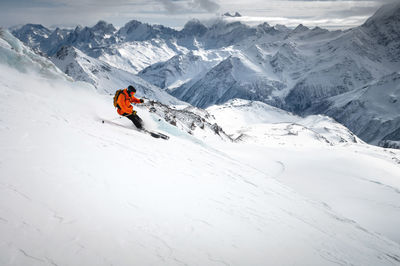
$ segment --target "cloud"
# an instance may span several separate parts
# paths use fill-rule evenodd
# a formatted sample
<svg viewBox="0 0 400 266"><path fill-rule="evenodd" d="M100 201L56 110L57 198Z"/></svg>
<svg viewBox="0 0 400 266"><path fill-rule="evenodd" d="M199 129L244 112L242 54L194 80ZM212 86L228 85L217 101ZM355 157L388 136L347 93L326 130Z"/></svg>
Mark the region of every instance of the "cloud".
<svg viewBox="0 0 400 266"><path fill-rule="evenodd" d="M343 18L325 18L303 17L255 17L241 16L243 17L230 18L228 17L224 19L231 22L235 21L239 21L246 24L250 26L255 26L266 22L272 26L277 24L284 25L290 28L294 28L301 24L311 28L316 27L326 28L330 30L345 29L356 27L362 24L368 17L356 16L349 17Z"/></svg>
<svg viewBox="0 0 400 266"><path fill-rule="evenodd" d="M184 10L183 5L179 3L176 2L178 1L168 0L158 0L163 6L167 12L168 11L170 13L177 13Z"/></svg>
<svg viewBox="0 0 400 266"><path fill-rule="evenodd" d="M200 19L207 19L215 16L217 12L221 14L227 12L238 12L247 17L253 23L266 19L272 24L277 23L295 25L300 23L312 26L317 25L325 27L347 28L356 26L361 24L378 9L380 5L397 0L262 0L136 0L11 0L0 0L0 26L8 27L18 24L37 23L49 26L56 25L60 26L65 25L71 26L79 24L91 26L101 19L112 23L117 27L122 26L127 22L133 19L152 24L156 23L177 28L182 27L187 20L195 18Z"/></svg>
<svg viewBox="0 0 400 266"><path fill-rule="evenodd" d="M63 5L64 4L59 1L55 1L37 0L1 0L1 3L2 7L11 7L20 8L39 7L48 7L50 6L55 7Z"/></svg>
<svg viewBox="0 0 400 266"><path fill-rule="evenodd" d="M334 10L330 11L326 11L323 16L329 18L341 18L359 16L364 16L368 15L368 16L376 12L376 10L380 7L372 6L354 6L346 9Z"/></svg>
<svg viewBox="0 0 400 266"><path fill-rule="evenodd" d="M210 0L158 0L163 6L167 12L175 14L178 13L188 13L209 12L215 12L220 8L219 4L214 1Z"/></svg>
<svg viewBox="0 0 400 266"><path fill-rule="evenodd" d="M191 3L191 4L193 8L199 8L204 10L208 12L213 12L217 11L220 7L217 3L210 0L196 0Z"/></svg>

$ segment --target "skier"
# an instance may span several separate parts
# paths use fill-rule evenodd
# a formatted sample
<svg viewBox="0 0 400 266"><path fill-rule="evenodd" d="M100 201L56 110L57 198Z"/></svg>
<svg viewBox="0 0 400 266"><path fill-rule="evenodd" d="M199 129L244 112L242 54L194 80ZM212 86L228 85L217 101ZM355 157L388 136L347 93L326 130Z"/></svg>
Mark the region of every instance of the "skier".
<svg viewBox="0 0 400 266"><path fill-rule="evenodd" d="M144 101L143 99L139 99L135 97L134 96L136 92L136 89L131 85L129 85L128 88L121 90L117 91L115 97L116 97L115 102L116 108L117 106L117 111L119 115L124 116L131 120L135 126L139 129L142 129L142 120L133 109L133 107L130 103L143 103Z"/></svg>

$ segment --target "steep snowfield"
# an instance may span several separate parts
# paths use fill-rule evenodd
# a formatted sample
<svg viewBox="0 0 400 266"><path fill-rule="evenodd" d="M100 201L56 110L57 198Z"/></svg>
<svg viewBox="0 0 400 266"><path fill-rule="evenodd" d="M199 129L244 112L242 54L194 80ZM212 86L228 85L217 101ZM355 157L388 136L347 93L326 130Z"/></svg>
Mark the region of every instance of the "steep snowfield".
<svg viewBox="0 0 400 266"><path fill-rule="evenodd" d="M363 139L373 144L384 144L378 142L391 141L400 141L400 133L394 133L400 129L400 73L393 73L357 90L326 99L319 104L312 107L317 111L323 109L327 115L335 118L342 123L350 128L354 128L354 132Z"/></svg>
<svg viewBox="0 0 400 266"><path fill-rule="evenodd" d="M269 146L274 145L280 145L283 143L290 144L294 146L317 146L326 145L331 146L339 144L358 143L364 143L345 127L328 117L320 115L314 115L303 118L261 102L236 99L219 106L218 105L210 107L207 110L225 130L229 134L235 139Z"/></svg>
<svg viewBox="0 0 400 266"><path fill-rule="evenodd" d="M186 49L168 41L155 39L155 40L144 41L142 42L134 41L111 46L109 53L104 53L98 58L113 66L133 73L136 73L151 65L161 61L165 61L182 52L186 51Z"/></svg>
<svg viewBox="0 0 400 266"><path fill-rule="evenodd" d="M207 72L211 68L219 63L232 53L232 49L226 48L228 49L214 50L204 50L202 49L191 51L189 53L177 55L166 61L154 64L144 69L138 73L139 76L153 84L159 87L172 90L188 82L193 83Z"/></svg>
<svg viewBox="0 0 400 266"><path fill-rule="evenodd" d="M14 29L15 36L28 46L34 49L38 49L42 48L40 47L42 42L46 42L49 37L52 33L52 31L48 29L41 25L33 24L27 24L25 25Z"/></svg>
<svg viewBox="0 0 400 266"><path fill-rule="evenodd" d="M377 41L377 43L384 46L389 60L393 62L399 62L400 58L399 51L398 53L400 38L400 2L393 2L382 7L370 18L362 25L362 29L366 31L369 35Z"/></svg>
<svg viewBox="0 0 400 266"><path fill-rule="evenodd" d="M29 49L13 50L2 39L0 67L0 265L259 265L338 265L398 265L400 258L400 240L398 236L400 185L398 152L382 150L365 145L298 147L283 143L280 147L268 147L266 143L234 143L214 140L207 143L167 123L156 114L137 107L148 128L160 130L172 136L169 141L156 139L135 130L129 120L119 119L112 107L111 97L99 94L91 85L81 82L70 82L48 61L42 58L40 74L28 63ZM297 136L297 142L312 141L308 136ZM21 63L29 73L19 72ZM7 61L3 55L8 50ZM291 117L283 112L281 117ZM357 201L359 205L347 206Z"/></svg>
<svg viewBox="0 0 400 266"><path fill-rule="evenodd" d="M30 49L25 46L18 40L7 31L0 28L0 61L4 64L8 65L23 72L34 72L41 75L58 79L59 78L73 80L65 75L56 67L51 62L47 60L43 60L43 58L35 53Z"/></svg>
<svg viewBox="0 0 400 266"><path fill-rule="evenodd" d="M92 58L84 54L76 48L64 46L50 59L57 67L76 81L82 81L87 82L95 86L101 93L113 93L118 88L124 87L128 84L132 83L133 78L131 73L111 67L110 65L94 58Z"/></svg>
<svg viewBox="0 0 400 266"><path fill-rule="evenodd" d="M118 89L127 87L129 84L134 85L139 93L144 97L157 100L166 104L181 104L183 103L159 88L152 85L134 74L128 72L114 67L102 61L86 55L76 48L64 46L51 58L52 62L60 69L76 81L82 81L87 82L95 86L98 91L102 93L113 94Z"/></svg>

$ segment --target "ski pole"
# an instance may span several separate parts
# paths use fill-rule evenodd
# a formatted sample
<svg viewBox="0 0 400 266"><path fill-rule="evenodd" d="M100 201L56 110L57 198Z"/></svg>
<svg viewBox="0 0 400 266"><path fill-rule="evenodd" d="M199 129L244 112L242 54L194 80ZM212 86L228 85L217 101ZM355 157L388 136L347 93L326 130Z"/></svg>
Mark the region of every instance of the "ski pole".
<svg viewBox="0 0 400 266"><path fill-rule="evenodd" d="M122 119L120 118L128 116L131 114L127 114L125 115L121 115L112 119L108 120L110 121L114 121L118 119ZM103 121L102 119L102 123L105 123L104 119Z"/></svg>

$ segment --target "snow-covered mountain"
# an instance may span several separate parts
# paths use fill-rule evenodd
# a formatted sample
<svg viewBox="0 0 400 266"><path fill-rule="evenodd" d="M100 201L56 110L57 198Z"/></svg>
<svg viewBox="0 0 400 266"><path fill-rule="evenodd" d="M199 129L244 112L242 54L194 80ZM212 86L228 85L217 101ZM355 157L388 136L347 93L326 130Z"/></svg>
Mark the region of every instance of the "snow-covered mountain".
<svg viewBox="0 0 400 266"><path fill-rule="evenodd" d="M50 60L63 72L77 81L82 81L90 83L102 91L110 93L114 88L106 82L118 83L118 78L122 76L122 77L126 78L120 82L119 87L124 84L129 84L129 78L132 74L111 67L107 64L86 55L76 48L72 47L63 46Z"/></svg>
<svg viewBox="0 0 400 266"><path fill-rule="evenodd" d="M234 12L236 13L232 14L228 12L227 12L223 14L223 16L232 17L241 17L241 14L238 12Z"/></svg>
<svg viewBox="0 0 400 266"><path fill-rule="evenodd" d="M380 45L384 46L386 54L391 62L400 62L400 55L398 51L400 43L400 3L393 3L384 6L377 11L375 15L367 20L361 27L364 30Z"/></svg>
<svg viewBox="0 0 400 266"><path fill-rule="evenodd" d="M365 86L389 75L395 75L396 69L400 69L400 61L397 57L400 53L398 22L400 7L397 3L382 8L362 26L345 32L331 32L319 28L309 29L301 25L287 34L284 38L272 41L264 38L256 41L256 43L237 54L241 56L234 56L227 59L207 72L202 77L184 84L171 93L179 98L197 106L204 107L217 103L223 103L233 98L240 98L254 100L258 100L302 114L306 113L325 114L331 115L340 122L344 124L366 141L377 144L382 140L385 134L389 134L398 129L398 112L389 113L383 112L377 116L384 117L391 117L389 122L385 119L375 119L376 115L372 116L372 112L366 112L365 120L374 122L360 127L357 114L345 112L339 108L336 113L322 108L327 98L359 90ZM386 92L374 96L386 98L390 92ZM382 131L377 135L375 131ZM383 100L377 99L378 103Z"/></svg>
<svg viewBox="0 0 400 266"><path fill-rule="evenodd" d="M117 30L113 25L108 23L104 21L100 21L92 27L86 27L78 26L72 31L63 39L58 43L53 45L47 52L48 55L51 56L55 54L62 46L73 46L83 51L89 55L96 57L101 56L103 49L107 49L109 45L116 43L116 38L114 34Z"/></svg>
<svg viewBox="0 0 400 266"><path fill-rule="evenodd" d="M396 4L383 7L363 25L357 28L345 32L334 39L318 47L317 53L313 52L317 61L313 62L315 66L295 84L286 100L289 109L296 110L301 112L312 106L316 102L327 97L338 95L346 92L358 89L386 75L390 75L398 70L400 66L400 61L393 56L393 50L389 49L382 43L383 37L370 33L378 31L369 29L369 24L377 25L388 30L393 35L390 44L398 48L400 43L396 37L399 33L397 25L398 21L395 19L384 21L380 19L382 10L386 10L391 7L390 11L393 16L400 12L400 5Z"/></svg>
<svg viewBox="0 0 400 266"><path fill-rule="evenodd" d="M107 63L126 70L137 72L150 65L158 62L167 60L172 57L200 47L211 48L224 48L231 45L240 43L248 37L252 37L265 34L266 30L264 26L253 28L239 22L229 22L221 18L217 20L209 26L206 26L198 20L192 20L187 23L181 31L179 31L160 25L151 25L134 20L127 23L117 31L113 25L101 20L94 27L86 27L78 26L73 30L65 30L68 34L57 42L54 42L55 38L46 38L52 31L38 24L35 29L29 25L13 29L12 33L23 41L23 42L31 47L35 47L40 52L52 56L63 46L74 46L86 54L96 58L107 58ZM37 27L43 28L47 34L38 33ZM26 41L27 39L31 40L36 38L41 41ZM23 36L37 36L34 38ZM46 47L41 50L40 47Z"/></svg>
<svg viewBox="0 0 400 266"><path fill-rule="evenodd" d="M306 131L306 120L259 102L236 101L209 109L185 108L179 113L179 106L171 107L160 105L136 107L147 128L162 131L172 137L167 141L153 138L134 129L130 121L118 118L110 104L111 96L98 93L89 83L71 81L48 60L35 54L6 32L0 33L0 142L1 147L0 178L0 260L1 265L135 265L263 265L267 264L282 265L298 264L303 265L397 265L400 260L399 209L399 152L353 142L325 144ZM302 130L291 128L292 143L272 130L262 132L273 135L274 142L259 143L251 141L232 142L223 138L205 139L197 134L200 126L190 134L164 120L161 110L170 108L182 116L185 112L239 128L246 128L269 122L302 122ZM324 129L340 128L332 121L321 117L321 135ZM239 115L248 116L240 127ZM215 132L204 130L204 135L215 136ZM308 142L315 145L294 145Z"/></svg>
<svg viewBox="0 0 400 266"><path fill-rule="evenodd" d="M46 50L42 48L42 43L46 41L52 33L52 31L41 25L37 24L27 24L23 26L14 31L14 35L24 43L30 47L35 50L44 51Z"/></svg>
<svg viewBox="0 0 400 266"><path fill-rule="evenodd" d="M362 27L345 32L330 32L319 28L309 29L301 25L286 35L279 35L272 40L265 37L247 43L246 47L240 49L239 56L235 59L238 63L234 64L230 63L231 59L226 58L227 62L223 68L216 66L203 76L197 84L189 83L183 86L178 94L182 99L203 107L217 103L225 102L240 95L243 99L257 99L280 107L284 101L284 108L290 110L301 113L317 102L327 97L333 96L357 89L385 75L391 74L400 63L389 60L390 56L383 47L378 45L375 40L364 32ZM272 79L277 84L284 84L287 89L282 93L275 93L283 88L278 85L265 93L265 90L257 91L254 86L249 86L255 79L256 87L268 86ZM212 101L204 97L208 97L208 92L203 97L201 84L210 83L209 89L218 91ZM259 82L253 76L235 75L231 81L227 81L232 73L253 73L256 65L257 77L262 76L266 77ZM222 91L233 91L231 94L219 93ZM250 58L253 64L248 64ZM377 50L383 52L377 54ZM271 99L276 99L274 103Z"/></svg>
<svg viewBox="0 0 400 266"><path fill-rule="evenodd" d="M193 84L189 83L182 85L171 93L178 98L200 107L206 107L215 104L223 103L230 99L238 98L270 102L274 101L273 96L273 91L279 91L284 89L286 85L273 78L273 74L271 75L266 71L261 62L258 64L254 62L254 56L248 56L241 53L237 53L224 60L205 74L202 78L194 82Z"/></svg>
<svg viewBox="0 0 400 266"><path fill-rule="evenodd" d="M175 55L179 50L175 44L167 40L161 39L153 40L152 37L157 37L156 31L162 26L152 26L135 21L128 22L125 26L118 30L113 25L104 21L100 21L92 27L86 27L78 26L73 30L62 30L58 29L52 31L40 25L34 25L28 24L24 26L13 29L12 33L27 45L39 52L47 55L52 56L65 46L73 46L89 56L100 59L107 59L106 62L113 66L132 72L136 72L151 64L155 63L159 60L166 60ZM150 31L145 33L143 29Z"/></svg>
<svg viewBox="0 0 400 266"><path fill-rule="evenodd" d="M72 81L72 79L66 75L50 61L45 59L23 44L6 30L0 28L0 59L2 64L19 70L19 71L27 73L32 72L41 76L49 77L57 79L63 79Z"/></svg>
<svg viewBox="0 0 400 266"><path fill-rule="evenodd" d="M277 145L282 142L286 144L290 143L294 146L330 145L331 146L349 143L364 143L344 126L325 116L319 115L310 116L303 118L261 102L236 99L224 104L210 107L206 110L215 118L231 137L237 141L253 142L270 146L274 143ZM298 143L299 136L305 136L310 140L302 143ZM280 143L275 143L278 138Z"/></svg>
<svg viewBox="0 0 400 266"><path fill-rule="evenodd" d="M168 39L173 37L177 35L179 31L160 25L150 25L136 20L132 20L126 24L119 30L117 34L122 41L132 42L133 41L142 41L161 38L162 39Z"/></svg>
<svg viewBox="0 0 400 266"><path fill-rule="evenodd" d="M219 63L225 58L233 52L229 49L209 50L198 49L184 54L177 55L166 61L154 64L144 69L138 73L139 76L153 84L161 88L166 89L171 91L190 81L190 83L194 83L198 79L204 75L208 70Z"/></svg>
<svg viewBox="0 0 400 266"><path fill-rule="evenodd" d="M75 80L87 82L95 86L100 91L109 94L113 94L117 89L126 88L129 84L134 85L142 96L147 98L156 100L166 104L181 104L183 103L159 88L149 83L137 76L131 73L114 67L102 61L89 56L78 50L77 48L64 46L51 58L51 61L60 69Z"/></svg>
<svg viewBox="0 0 400 266"><path fill-rule="evenodd" d="M391 140L393 145L400 140L400 135L395 133L399 131L400 125L400 105L398 101L400 100L400 73L395 73L384 77L378 81L363 87L357 90L326 99L319 104L314 106L315 110L311 110L316 114L320 108L325 113L339 121L348 127L353 129L353 132L369 143L384 145L386 140L386 147ZM382 141L382 143L377 142Z"/></svg>
<svg viewBox="0 0 400 266"><path fill-rule="evenodd" d="M331 114L338 122L343 123L364 140L376 144L383 143L382 139L397 130L397 114L391 113L390 128L385 124L386 120L374 119L373 112L365 112L371 115L362 120L374 122L360 128L357 120L359 116L355 113L329 109L330 104L341 95L356 94L359 90L391 75L395 75L400 68L399 19L400 6L398 2L384 6L361 26L345 31L329 31L318 27L311 29L301 25L292 30L280 25L271 26L267 23L252 27L237 21L233 23L223 16L212 22L204 23L197 20L191 20L179 31L158 25L151 25L132 20L119 30L103 21L92 27L78 27L66 36L49 39L50 35L65 36L52 33L38 25L21 28L12 32L30 46L43 53L54 54L63 46L72 46L89 55L115 68L134 73L154 85L165 89L178 98L199 107L205 107L226 102L235 98L259 101L300 114ZM53 50L44 49L40 47L57 47ZM387 97L386 92L375 97ZM377 116L384 117L387 113L385 111Z"/></svg>

